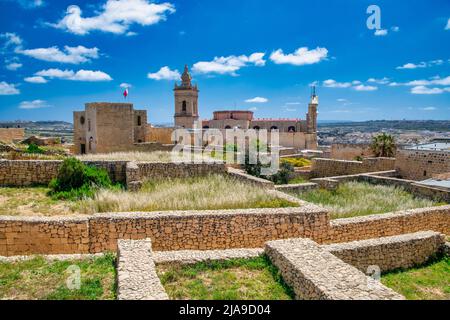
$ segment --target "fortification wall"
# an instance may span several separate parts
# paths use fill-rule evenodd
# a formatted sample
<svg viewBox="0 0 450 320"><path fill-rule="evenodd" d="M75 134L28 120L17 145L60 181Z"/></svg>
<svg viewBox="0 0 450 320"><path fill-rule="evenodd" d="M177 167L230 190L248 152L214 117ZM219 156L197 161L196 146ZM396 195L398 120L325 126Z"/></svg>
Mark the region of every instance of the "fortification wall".
<svg viewBox="0 0 450 320"><path fill-rule="evenodd" d="M174 128L158 128L152 127L148 124L146 132L145 142L158 142L164 144L171 144L173 143L171 137L172 133L174 130Z"/></svg>
<svg viewBox="0 0 450 320"><path fill-rule="evenodd" d="M374 155L370 147L370 144L362 144L340 143L333 143L331 146L330 158L344 160L355 160L356 157L373 157Z"/></svg>
<svg viewBox="0 0 450 320"><path fill-rule="evenodd" d="M393 170L395 165L395 158L386 158L381 157L377 158L366 158L361 161L354 161L318 158L312 159L311 173L311 177L317 178L324 177L330 177L344 175L350 175L368 172L384 171Z"/></svg>
<svg viewBox="0 0 450 320"><path fill-rule="evenodd" d="M25 134L24 128L0 128L0 141L3 142L10 143L14 141L15 140L20 140L24 139L24 132Z"/></svg>
<svg viewBox="0 0 450 320"><path fill-rule="evenodd" d="M305 205L300 207L271 209L256 209L201 211L119 213L97 214L93 216L66 218L68 217L14 217L0 216L0 255L80 253L94 253L116 250L117 239L138 239L151 238L155 250L160 251L185 250L198 250L263 247L264 243L271 240L304 237L323 244L346 242L430 230L450 235L450 205L347 219L329 220L327 212L323 209L312 205Z"/></svg>
<svg viewBox="0 0 450 320"><path fill-rule="evenodd" d="M416 180L425 180L433 177L433 175L450 172L450 152L441 151L409 150L398 150L396 158L395 167L401 177L405 179Z"/></svg>

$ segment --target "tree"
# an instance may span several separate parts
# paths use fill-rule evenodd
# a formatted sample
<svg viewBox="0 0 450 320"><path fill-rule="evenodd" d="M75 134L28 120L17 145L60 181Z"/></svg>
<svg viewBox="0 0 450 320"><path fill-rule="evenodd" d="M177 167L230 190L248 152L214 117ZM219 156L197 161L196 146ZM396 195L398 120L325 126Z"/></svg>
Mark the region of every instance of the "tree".
<svg viewBox="0 0 450 320"><path fill-rule="evenodd" d="M373 137L372 140L371 149L375 155L375 156L380 157L394 157L395 143L393 136L385 133L381 133Z"/></svg>

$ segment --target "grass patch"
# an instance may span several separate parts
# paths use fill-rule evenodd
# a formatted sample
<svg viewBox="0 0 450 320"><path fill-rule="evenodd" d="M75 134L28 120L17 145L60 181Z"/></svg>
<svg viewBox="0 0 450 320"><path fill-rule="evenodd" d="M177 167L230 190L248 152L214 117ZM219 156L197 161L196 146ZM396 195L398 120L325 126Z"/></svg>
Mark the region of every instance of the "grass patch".
<svg viewBox="0 0 450 320"><path fill-rule="evenodd" d="M392 186L376 185L360 182L349 182L341 184L336 190L330 190L322 189L309 191L298 194L298 197L303 200L321 205L327 208L331 214L331 218L341 218L384 213L415 208L428 207L443 204L428 200L414 197L413 195L402 188Z"/></svg>
<svg viewBox="0 0 450 320"><path fill-rule="evenodd" d="M283 157L282 159L281 157L281 162L286 162L290 164L294 167L301 167L310 166L311 164L311 160L304 158L297 158Z"/></svg>
<svg viewBox="0 0 450 320"><path fill-rule="evenodd" d="M64 215L73 213L72 207L74 202L54 199L48 196L50 189L46 187L23 187L19 188L15 187L0 187L0 215L20 215L24 216L31 215L41 215L45 216L58 215Z"/></svg>
<svg viewBox="0 0 450 320"><path fill-rule="evenodd" d="M171 299L207 300L290 300L294 298L294 293L283 281L278 270L270 261L266 256L249 259L234 259L223 261L217 261L203 262L187 266L158 266L157 271L165 289Z"/></svg>
<svg viewBox="0 0 450 320"><path fill-rule="evenodd" d="M197 177L178 179L169 179L153 181L147 181L139 192L132 193L122 190L116 190L102 189L97 192L93 199L85 199L77 202L77 210L83 213L110 212L147 211L186 210L209 210L228 209L261 208L296 207L298 204L279 198L256 186L250 185L230 177L218 175L211 175L204 177Z"/></svg>
<svg viewBox="0 0 450 320"><path fill-rule="evenodd" d="M392 289L401 294L410 300L450 300L450 256L446 256L441 259L435 259L422 266L406 270L399 270L382 275L381 282Z"/></svg>
<svg viewBox="0 0 450 320"><path fill-rule="evenodd" d="M308 179L307 179L303 177L299 176L294 178L293 178L289 180L289 184L300 184L309 182Z"/></svg>
<svg viewBox="0 0 450 320"><path fill-rule="evenodd" d="M22 261L11 263L0 263L0 299L47 300L106 300L115 299L115 269L114 265L115 259L114 255L110 254L104 256L91 259L67 261L59 261L49 262L41 257L36 257L30 260ZM80 267L81 281L80 289L76 290L71 290L67 288L66 281L71 274L66 270L73 265Z"/></svg>

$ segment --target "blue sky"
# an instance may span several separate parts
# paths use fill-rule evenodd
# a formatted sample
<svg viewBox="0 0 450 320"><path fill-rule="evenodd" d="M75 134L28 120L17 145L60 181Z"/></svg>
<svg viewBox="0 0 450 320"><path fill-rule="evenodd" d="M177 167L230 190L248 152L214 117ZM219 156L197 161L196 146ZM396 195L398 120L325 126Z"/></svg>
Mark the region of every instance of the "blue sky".
<svg viewBox="0 0 450 320"><path fill-rule="evenodd" d="M450 4L449 0L367 1L362 0L330 1L304 1L230 0L222 1L192 0L157 2L142 0L0 0L0 120L72 120L72 111L83 109L86 102L101 101L124 102L122 95L124 84L130 84L128 101L134 103L136 108L148 110L149 123L173 122L173 85L184 64L188 64L200 89L199 108L202 119L210 118L215 109L251 109L259 117L305 118L311 83L316 83L320 101L318 120L422 119L450 119ZM365 12L370 4L379 5L381 24L379 30L370 30L365 22L371 15Z"/></svg>

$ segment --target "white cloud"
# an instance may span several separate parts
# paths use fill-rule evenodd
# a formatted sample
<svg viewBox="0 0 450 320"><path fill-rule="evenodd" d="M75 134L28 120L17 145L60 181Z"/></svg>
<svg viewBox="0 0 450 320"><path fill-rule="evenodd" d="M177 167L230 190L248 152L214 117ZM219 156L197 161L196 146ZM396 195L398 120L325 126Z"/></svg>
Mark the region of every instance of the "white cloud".
<svg viewBox="0 0 450 320"><path fill-rule="evenodd" d="M65 80L80 81L94 82L101 81L110 81L113 79L109 75L101 71L83 70L83 69L76 72L72 70L48 69L46 70L42 70L35 73L35 76L39 76L43 77L63 79Z"/></svg>
<svg viewBox="0 0 450 320"><path fill-rule="evenodd" d="M284 54L282 49L278 49L271 54L270 58L274 63L279 64L289 64L297 66L314 64L319 62L327 58L328 54L328 50L325 48L318 47L315 49L308 50L308 47L302 47L297 49L294 53Z"/></svg>
<svg viewBox="0 0 450 320"><path fill-rule="evenodd" d="M288 105L299 105L302 103L298 102L288 102L284 104Z"/></svg>
<svg viewBox="0 0 450 320"><path fill-rule="evenodd" d="M127 83L122 83L121 82L120 87L125 89L126 88L130 88L133 86L131 84Z"/></svg>
<svg viewBox="0 0 450 320"><path fill-rule="evenodd" d="M378 90L378 87L374 86L359 84L361 85L358 85L352 88L355 90L358 91L373 91Z"/></svg>
<svg viewBox="0 0 450 320"><path fill-rule="evenodd" d="M370 78L366 81L368 82L380 84L389 84L390 79L386 77L384 77L380 79L372 78Z"/></svg>
<svg viewBox="0 0 450 320"><path fill-rule="evenodd" d="M434 107L425 107L423 108L422 109L422 110L427 111L433 111L437 109Z"/></svg>
<svg viewBox="0 0 450 320"><path fill-rule="evenodd" d="M447 24L445 28L445 30L450 30L450 17L447 22Z"/></svg>
<svg viewBox="0 0 450 320"><path fill-rule="evenodd" d="M403 69L410 69L423 68L430 67L438 65L441 65L445 62L441 59L436 59L438 60L432 60L427 62L423 61L419 63L407 63L401 66L395 68L400 70Z"/></svg>
<svg viewBox="0 0 450 320"><path fill-rule="evenodd" d="M250 103L265 103L269 101L267 98L261 97L256 97L249 99L245 100L245 102Z"/></svg>
<svg viewBox="0 0 450 320"><path fill-rule="evenodd" d="M431 88L421 85L420 86L416 86L412 88L411 89L411 93L414 94L424 94L428 95L435 94L440 94L444 92L444 90L440 88Z"/></svg>
<svg viewBox="0 0 450 320"><path fill-rule="evenodd" d="M17 0L17 3L22 7L25 9L32 9L40 7L44 5L45 4L43 0Z"/></svg>
<svg viewBox="0 0 450 320"><path fill-rule="evenodd" d="M328 80L323 81L323 85L324 87L335 88L348 88L352 86L352 83L348 82L338 82L332 79L328 79Z"/></svg>
<svg viewBox="0 0 450 320"><path fill-rule="evenodd" d="M78 64L90 61L98 58L98 48L87 48L83 46L72 47L66 46L64 48L64 52L57 47L53 46L48 48L41 48L21 50L18 52L24 55L32 57L36 59L41 60L52 62L68 63L73 64Z"/></svg>
<svg viewBox="0 0 450 320"><path fill-rule="evenodd" d="M33 76L31 77L27 77L23 80L30 83L40 84L43 84L48 82L44 77L40 76Z"/></svg>
<svg viewBox="0 0 450 320"><path fill-rule="evenodd" d="M257 111L258 110L257 107L252 107L247 110L251 111Z"/></svg>
<svg viewBox="0 0 450 320"><path fill-rule="evenodd" d="M377 36L386 36L388 33L387 29L379 29L375 31L374 35Z"/></svg>
<svg viewBox="0 0 450 320"><path fill-rule="evenodd" d="M22 45L22 39L17 34L9 32L5 32L0 34L0 38L2 38L6 39L4 46L6 48L12 46L20 49Z"/></svg>
<svg viewBox="0 0 450 320"><path fill-rule="evenodd" d="M225 57L216 57L211 61L201 61L194 64L192 69L194 73L205 74L213 73L220 74L226 74L237 75L236 72L242 68L250 65L259 66L264 66L266 62L264 59L265 53L256 52L248 56L244 55L236 56L233 55Z"/></svg>
<svg viewBox="0 0 450 320"><path fill-rule="evenodd" d="M122 34L126 33L132 24L138 24L144 26L152 25L165 20L167 14L171 14L175 12L175 6L168 2L156 4L146 0L108 0L101 8L97 15L89 17L82 17L82 11L79 6L73 5L69 6L66 11L66 15L56 24L49 24L52 26L79 35L84 35L95 30L117 34Z"/></svg>
<svg viewBox="0 0 450 320"><path fill-rule="evenodd" d="M13 62L12 63L8 63L5 67L7 67L5 68L11 71L15 71L23 66L21 63Z"/></svg>
<svg viewBox="0 0 450 320"><path fill-rule="evenodd" d="M401 29L397 26L393 26L390 28L392 30L390 31L397 32Z"/></svg>
<svg viewBox="0 0 450 320"><path fill-rule="evenodd" d="M158 72L152 73L148 73L147 77L150 79L157 80L178 80L182 77L181 76L178 70L172 70L167 66L163 66Z"/></svg>
<svg viewBox="0 0 450 320"><path fill-rule="evenodd" d="M346 99L340 98L336 100L339 102L348 102L348 100Z"/></svg>
<svg viewBox="0 0 450 320"><path fill-rule="evenodd" d="M24 101L19 104L19 108L22 109L36 109L52 107L45 101L43 100L34 100L32 101Z"/></svg>
<svg viewBox="0 0 450 320"><path fill-rule="evenodd" d="M0 95L13 95L20 94L20 90L15 87L18 85L14 84L10 84L4 81L3 81L1 82L0 83Z"/></svg>

